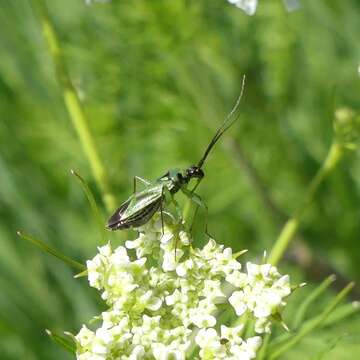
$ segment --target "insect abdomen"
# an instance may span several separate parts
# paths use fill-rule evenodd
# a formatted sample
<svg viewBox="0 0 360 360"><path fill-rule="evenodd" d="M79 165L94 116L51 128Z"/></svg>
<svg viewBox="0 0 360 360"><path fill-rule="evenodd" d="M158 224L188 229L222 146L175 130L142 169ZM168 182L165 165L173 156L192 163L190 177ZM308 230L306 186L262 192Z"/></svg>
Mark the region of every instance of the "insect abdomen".
<svg viewBox="0 0 360 360"><path fill-rule="evenodd" d="M153 215L161 206L162 198L159 199L149 204L129 217L122 220L121 217L126 210L130 202L130 201L125 202L113 215L109 220L106 227L111 230L116 230L132 228L140 227L141 226L148 222Z"/></svg>

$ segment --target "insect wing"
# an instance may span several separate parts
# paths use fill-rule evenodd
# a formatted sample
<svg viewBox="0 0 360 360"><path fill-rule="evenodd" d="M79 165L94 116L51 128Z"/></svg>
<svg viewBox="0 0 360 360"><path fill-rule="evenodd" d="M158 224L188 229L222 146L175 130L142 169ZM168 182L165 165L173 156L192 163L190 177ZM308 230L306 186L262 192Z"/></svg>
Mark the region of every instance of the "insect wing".
<svg viewBox="0 0 360 360"><path fill-rule="evenodd" d="M116 229L121 221L122 216L131 202L132 198L131 197L123 203L114 213L109 219L106 226L109 229Z"/></svg>
<svg viewBox="0 0 360 360"><path fill-rule="evenodd" d="M158 180L154 183L148 186L142 191L134 194L121 205L110 218L107 224L107 228L112 230L133 228L141 226L150 220L154 213L160 209L163 198L163 186L171 187L172 183L171 179L165 178Z"/></svg>
<svg viewBox="0 0 360 360"><path fill-rule="evenodd" d="M137 213L142 211L149 206L154 203L160 200L162 196L162 184L156 184L148 187L144 190L140 192L133 195L130 199L131 200L129 204L126 208L121 217L122 222L123 221L137 215Z"/></svg>

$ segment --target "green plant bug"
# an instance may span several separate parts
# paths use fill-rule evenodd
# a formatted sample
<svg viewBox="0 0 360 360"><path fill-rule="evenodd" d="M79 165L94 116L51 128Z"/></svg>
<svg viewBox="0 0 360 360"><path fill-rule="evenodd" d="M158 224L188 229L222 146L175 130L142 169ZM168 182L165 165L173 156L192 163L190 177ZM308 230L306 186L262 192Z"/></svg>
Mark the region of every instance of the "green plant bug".
<svg viewBox="0 0 360 360"><path fill-rule="evenodd" d="M194 192L204 175L202 167L211 150L222 135L228 129L238 120L240 115L237 111L244 91L245 78L244 76L240 94L233 108L226 118L222 125L218 129L207 147L204 154L197 165L193 165L183 171L176 169L170 170L153 182L149 182L137 176L134 177L134 193L124 202L120 206L109 219L107 223L106 228L110 230L120 230L132 228L137 228L147 223L159 209L162 213L163 204L168 193L175 204L172 196L180 190L198 205L208 210L199 196ZM197 183L191 191L187 189L187 185L192 178L197 179ZM138 192L136 190L136 181L142 182L145 186L143 190Z"/></svg>

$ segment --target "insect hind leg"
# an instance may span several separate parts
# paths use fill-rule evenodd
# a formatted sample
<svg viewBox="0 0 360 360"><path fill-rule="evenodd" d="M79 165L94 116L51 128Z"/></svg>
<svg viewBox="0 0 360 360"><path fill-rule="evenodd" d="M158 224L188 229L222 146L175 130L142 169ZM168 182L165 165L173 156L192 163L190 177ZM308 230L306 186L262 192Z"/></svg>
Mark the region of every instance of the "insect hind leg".
<svg viewBox="0 0 360 360"><path fill-rule="evenodd" d="M177 225L179 225L181 223L182 219L182 214L181 209L179 205L175 199L173 195L170 191L166 186L163 186L164 201L166 201L170 202L174 205L177 215ZM179 239L178 234L175 239L174 249L174 253L175 261L177 260L176 257L176 253Z"/></svg>
<svg viewBox="0 0 360 360"><path fill-rule="evenodd" d="M203 209L205 213L205 233L208 237L212 238L208 231L208 208L207 206L202 199L198 194L185 188L181 188L181 190L184 194L186 196L196 205L196 208L194 217L193 221L191 225L191 229L192 229L195 218L196 215L199 207Z"/></svg>
<svg viewBox="0 0 360 360"><path fill-rule="evenodd" d="M164 200L173 204L176 212L177 214L178 222L180 222L182 218L182 214L181 209L178 203L175 199L174 196L166 186L163 186L163 190Z"/></svg>

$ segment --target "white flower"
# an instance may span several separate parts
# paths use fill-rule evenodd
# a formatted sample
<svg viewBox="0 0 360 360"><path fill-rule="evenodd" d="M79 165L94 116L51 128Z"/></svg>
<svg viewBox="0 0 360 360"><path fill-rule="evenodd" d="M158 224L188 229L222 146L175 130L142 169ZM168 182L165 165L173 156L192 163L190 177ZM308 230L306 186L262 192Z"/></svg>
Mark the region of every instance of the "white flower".
<svg viewBox="0 0 360 360"><path fill-rule="evenodd" d="M217 251L219 252L215 253L213 258L209 262L210 265L213 270L218 272L222 272L226 274L230 274L241 269L241 265L237 260L233 258L233 256L231 248L227 248L222 251ZM221 248L218 249L221 250Z"/></svg>
<svg viewBox="0 0 360 360"><path fill-rule="evenodd" d="M201 329L196 336L195 341L198 344L200 348L204 348L210 345L214 342L218 342L220 340L218 335L215 329L211 328L207 328L209 329Z"/></svg>
<svg viewBox="0 0 360 360"><path fill-rule="evenodd" d="M179 238L182 244L185 245L189 245L190 243L190 239L188 233L184 231L180 231L179 234Z"/></svg>
<svg viewBox="0 0 360 360"><path fill-rule="evenodd" d="M261 321L255 321L255 331L261 333L270 331L269 317L274 314L279 313L281 309L285 304L284 298L290 294L291 290L288 275L281 276L275 267L269 264L258 265L248 262L247 265L247 280L238 285L243 285L242 290L235 290L229 298L229 302L233 307L237 315L240 316L247 311L250 311L256 319L261 319Z"/></svg>
<svg viewBox="0 0 360 360"><path fill-rule="evenodd" d="M156 249L157 237L155 233L150 233L146 234L146 235L141 233L137 239L131 241L127 241L126 240L125 245L127 249L136 249L136 255L138 259L144 257L144 256L153 254L154 250Z"/></svg>
<svg viewBox="0 0 360 360"><path fill-rule="evenodd" d="M144 358L145 352L144 347L141 345L136 345L133 349L128 359L131 360L140 360Z"/></svg>
<svg viewBox="0 0 360 360"><path fill-rule="evenodd" d="M226 359L227 357L226 347L222 344L221 344L219 336L216 331L216 330L212 328L206 329L201 329L195 338L195 341L201 349L199 354L201 359Z"/></svg>
<svg viewBox="0 0 360 360"><path fill-rule="evenodd" d="M242 316L240 315L244 314L247 309L247 305L245 300L244 293L243 291L236 291L234 292L233 292L229 299L229 302L233 307L235 311L237 316Z"/></svg>
<svg viewBox="0 0 360 360"><path fill-rule="evenodd" d="M225 280L229 283L236 287L241 288L242 288L247 285L248 281L248 275L239 271L234 271L231 273L226 275Z"/></svg>
<svg viewBox="0 0 360 360"><path fill-rule="evenodd" d="M83 325L81 329L77 335L76 334L76 339L80 345L80 346L85 347L89 346L93 341L95 334L84 325Z"/></svg>
<svg viewBox="0 0 360 360"><path fill-rule="evenodd" d="M220 301L225 298L226 298L225 294L222 292L221 288L221 284L220 280L205 280L204 283L204 287L201 293L201 295L208 299L212 300L215 303Z"/></svg>
<svg viewBox="0 0 360 360"><path fill-rule="evenodd" d="M174 348L171 346L167 346L161 343L156 343L152 345L152 349L154 356L156 360L185 360L185 352L178 349Z"/></svg>
<svg viewBox="0 0 360 360"><path fill-rule="evenodd" d="M242 332L244 328L244 324L240 324L240 325L233 327L228 327L224 325L221 325L221 339L226 339L232 345L239 345L244 341L241 337Z"/></svg>
<svg viewBox="0 0 360 360"><path fill-rule="evenodd" d="M256 353L259 348L261 345L262 341L260 337L259 336L255 336L255 337L250 338L245 341L242 342L241 345L235 345L231 346L231 352L237 359L246 360L254 359L256 357Z"/></svg>
<svg viewBox="0 0 360 360"><path fill-rule="evenodd" d="M164 233L161 237L160 239L161 243L165 244L167 243L174 238L174 234L172 232L168 231L169 232L164 232Z"/></svg>
<svg viewBox="0 0 360 360"><path fill-rule="evenodd" d="M104 356L91 353L92 352L86 352L77 356L77 359L80 360L105 360L106 358Z"/></svg>
<svg viewBox="0 0 360 360"><path fill-rule="evenodd" d="M258 318L255 322L254 329L257 334L268 333L272 332L270 330L271 322L268 318L264 317L266 318Z"/></svg>
<svg viewBox="0 0 360 360"><path fill-rule="evenodd" d="M270 289L265 289L260 293L259 293L256 299L255 305L253 309L254 315L257 318L267 317L271 315L273 310L274 309L275 309L281 304L282 300L280 294Z"/></svg>
<svg viewBox="0 0 360 360"><path fill-rule="evenodd" d="M232 4L233 4L244 11L246 14L250 15L254 15L257 7L258 1L256 0L227 0Z"/></svg>
<svg viewBox="0 0 360 360"><path fill-rule="evenodd" d="M191 271L194 267L194 261L191 259L189 259L177 265L176 270L177 275L181 277L185 277L186 275L189 270Z"/></svg>
<svg viewBox="0 0 360 360"><path fill-rule="evenodd" d="M165 272L172 271L174 271L176 268L180 258L181 258L184 252L180 249L175 249L171 252L172 251L169 251L164 254L162 267Z"/></svg>
<svg viewBox="0 0 360 360"><path fill-rule="evenodd" d="M198 327L198 328L211 327L215 326L216 322L216 318L212 315L216 309L216 307L214 303L212 303L210 299L205 299L200 301L197 308L190 309L190 321Z"/></svg>

